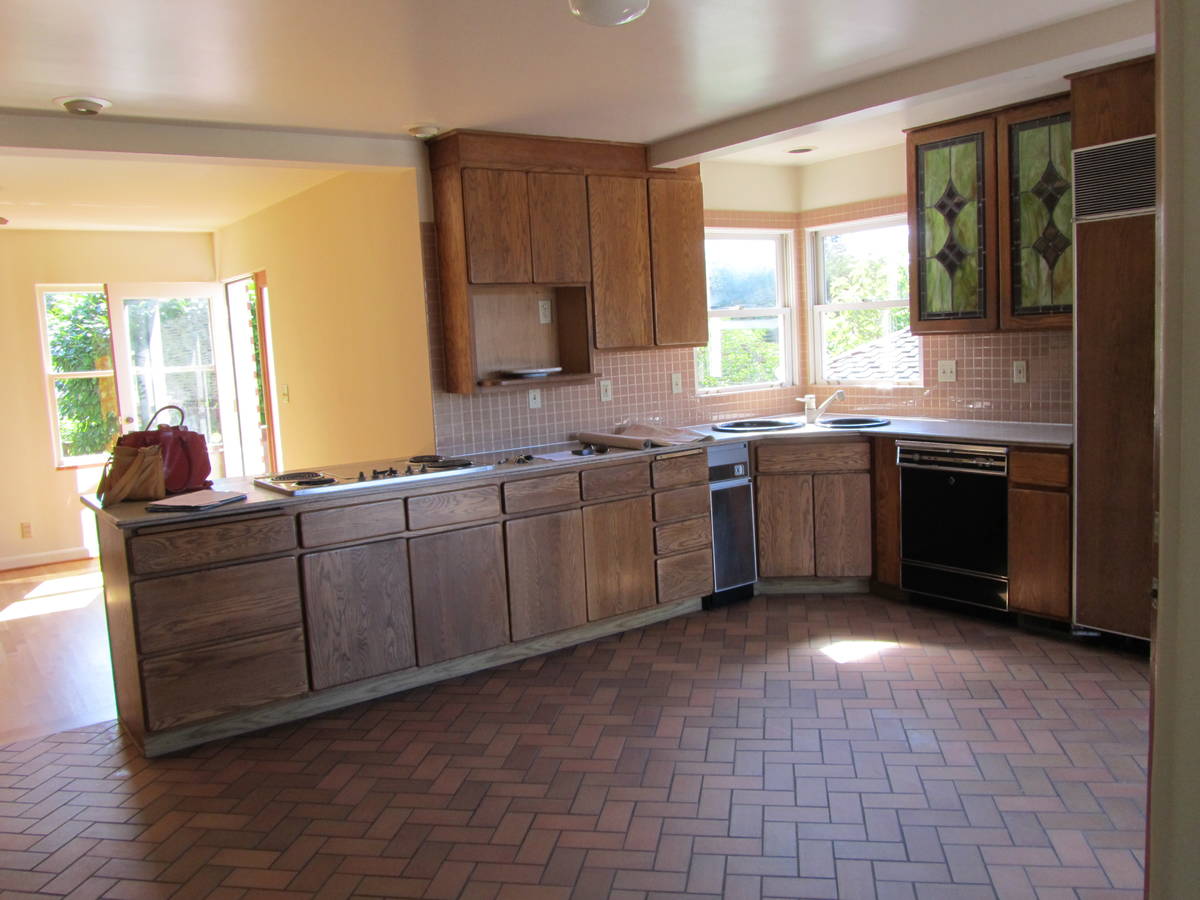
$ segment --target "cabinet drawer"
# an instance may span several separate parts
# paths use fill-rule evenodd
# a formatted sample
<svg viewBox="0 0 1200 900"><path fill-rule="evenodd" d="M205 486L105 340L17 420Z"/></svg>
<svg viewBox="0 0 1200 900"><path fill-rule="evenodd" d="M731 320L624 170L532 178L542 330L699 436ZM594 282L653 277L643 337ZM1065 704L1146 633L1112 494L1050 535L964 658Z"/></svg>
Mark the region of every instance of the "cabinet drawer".
<svg viewBox="0 0 1200 900"><path fill-rule="evenodd" d="M714 585L711 549L706 548L675 556L660 559L656 561L657 573L658 597L660 603L691 597L703 596L712 593Z"/></svg>
<svg viewBox="0 0 1200 900"><path fill-rule="evenodd" d="M582 494L584 500L594 500L640 493L650 488L650 475L648 462L641 462L624 465L612 466L582 472Z"/></svg>
<svg viewBox="0 0 1200 900"><path fill-rule="evenodd" d="M229 521L198 527L135 536L128 542L132 570L140 575L248 558L293 549L297 546L295 519L290 516L272 516L263 518Z"/></svg>
<svg viewBox="0 0 1200 900"><path fill-rule="evenodd" d="M1009 456L1009 467L1008 472L1010 484L1056 488L1068 488L1070 484L1070 455L1065 453L1013 450Z"/></svg>
<svg viewBox="0 0 1200 900"><path fill-rule="evenodd" d="M763 444L756 449L757 471L761 473L811 473L857 471L867 471L870 467L869 443L864 442L847 443Z"/></svg>
<svg viewBox="0 0 1200 900"><path fill-rule="evenodd" d="M406 526L404 499L396 499L351 506L302 513L298 516L302 546L313 547L402 532Z"/></svg>
<svg viewBox="0 0 1200 900"><path fill-rule="evenodd" d="M504 507L506 513L515 513L555 507L580 501L580 489L578 473L565 473L506 483L503 487Z"/></svg>
<svg viewBox="0 0 1200 900"><path fill-rule="evenodd" d="M229 566L192 573L148 579L134 584L132 589L140 654L153 654L243 635L300 625L302 621L296 558L286 558Z"/></svg>
<svg viewBox="0 0 1200 900"><path fill-rule="evenodd" d="M654 495L654 519L659 522L705 515L709 514L709 489L706 484L659 492Z"/></svg>
<svg viewBox="0 0 1200 900"><path fill-rule="evenodd" d="M303 628L296 628L226 642L202 648L171 653L145 660L141 664L148 731L160 730L207 719L306 693L308 689Z"/></svg>
<svg viewBox="0 0 1200 900"><path fill-rule="evenodd" d="M702 451L688 455L656 459L652 464L652 477L653 485L656 489L677 487L690 484L706 483L708 475L707 454Z"/></svg>
<svg viewBox="0 0 1200 900"><path fill-rule="evenodd" d="M410 528L416 530L481 520L498 516L500 512L499 490L495 484L473 488L408 498L408 517Z"/></svg>
<svg viewBox="0 0 1200 900"><path fill-rule="evenodd" d="M657 526L655 530L655 549L657 554L661 555L702 548L711 545L711 522L708 516Z"/></svg>

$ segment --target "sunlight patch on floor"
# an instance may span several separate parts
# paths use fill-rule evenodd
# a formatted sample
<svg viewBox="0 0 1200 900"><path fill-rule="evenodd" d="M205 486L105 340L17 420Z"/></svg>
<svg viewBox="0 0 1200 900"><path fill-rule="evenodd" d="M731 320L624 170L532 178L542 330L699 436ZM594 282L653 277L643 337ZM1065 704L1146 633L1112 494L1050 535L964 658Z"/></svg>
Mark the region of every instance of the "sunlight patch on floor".
<svg viewBox="0 0 1200 900"><path fill-rule="evenodd" d="M870 656L875 655L884 650L896 648L901 646L895 642L871 640L846 640L835 642L825 647L821 648L821 652L838 663L844 663L858 661Z"/></svg>

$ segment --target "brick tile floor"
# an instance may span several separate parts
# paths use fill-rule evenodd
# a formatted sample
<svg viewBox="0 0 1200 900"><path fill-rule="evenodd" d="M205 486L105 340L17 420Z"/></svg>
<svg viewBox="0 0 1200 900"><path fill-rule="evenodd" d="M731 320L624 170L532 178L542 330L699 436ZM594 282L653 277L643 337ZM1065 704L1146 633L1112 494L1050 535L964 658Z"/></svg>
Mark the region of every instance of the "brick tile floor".
<svg viewBox="0 0 1200 900"><path fill-rule="evenodd" d="M142 758L110 723L0 748L0 889L5 897L214 898L288 897L585 898L727 897L1085 900L1141 896L1147 723L1147 665L1136 657L1030 634L963 616L861 596L771 597L670 622L153 762Z"/></svg>

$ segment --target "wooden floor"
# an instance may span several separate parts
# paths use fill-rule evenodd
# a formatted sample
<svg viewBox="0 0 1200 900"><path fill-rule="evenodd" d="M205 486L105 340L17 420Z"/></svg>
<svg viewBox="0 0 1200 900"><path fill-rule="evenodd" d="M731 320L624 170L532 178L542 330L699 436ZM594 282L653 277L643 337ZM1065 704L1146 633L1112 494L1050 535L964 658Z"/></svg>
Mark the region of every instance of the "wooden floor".
<svg viewBox="0 0 1200 900"><path fill-rule="evenodd" d="M0 744L110 720L116 716L100 573L96 560L83 561L0 572L0 703Z"/></svg>

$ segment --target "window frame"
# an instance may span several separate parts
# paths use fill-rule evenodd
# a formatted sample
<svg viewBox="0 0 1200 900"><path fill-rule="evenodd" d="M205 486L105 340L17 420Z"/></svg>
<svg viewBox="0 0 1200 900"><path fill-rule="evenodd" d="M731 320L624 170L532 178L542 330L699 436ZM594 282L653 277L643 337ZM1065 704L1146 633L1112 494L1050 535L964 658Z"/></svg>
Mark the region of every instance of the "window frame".
<svg viewBox="0 0 1200 900"><path fill-rule="evenodd" d="M705 241L712 239L757 240L767 237L776 239L776 265L777 305L773 307L758 307L714 310L708 307L708 280L706 271L706 313L709 321L714 318L760 318L771 316L779 316L782 380L704 387L700 386L699 351L712 345L711 332L709 343L694 350L693 360L696 367L696 390L698 396L756 391L797 386L798 347L795 320L796 303L794 249L795 233L794 229L726 226L711 226L704 229Z"/></svg>
<svg viewBox="0 0 1200 900"><path fill-rule="evenodd" d="M39 284L35 286L38 316L38 323L43 367L43 382L46 393L49 415L50 432L55 468L59 470L75 469L103 465L109 457L109 452L64 457L61 430L61 419L55 382L67 379L112 378L114 394L118 399L118 430L122 419L117 389L116 356L107 285L100 283L60 284ZM110 361L114 364L109 369L83 370L64 372L54 372L50 346L50 336L47 320L46 295L57 293L98 293L105 296L106 316L109 320L109 339Z"/></svg>
<svg viewBox="0 0 1200 900"><path fill-rule="evenodd" d="M884 310L911 307L908 296L896 300L847 303L821 303L820 299L825 296L824 261L821 242L824 235L873 230L908 224L907 213L895 213L886 215L813 226L806 229L806 259L808 274L806 313L808 317L808 338L810 354L810 384L825 386L856 386L886 388L921 387L923 383L920 365L916 377L911 380L877 380L829 379L825 377L825 344L823 336L824 312L829 311L848 311L864 309Z"/></svg>

